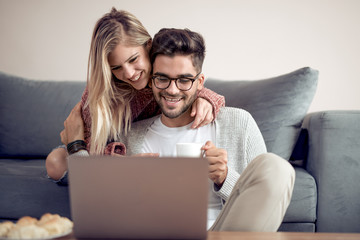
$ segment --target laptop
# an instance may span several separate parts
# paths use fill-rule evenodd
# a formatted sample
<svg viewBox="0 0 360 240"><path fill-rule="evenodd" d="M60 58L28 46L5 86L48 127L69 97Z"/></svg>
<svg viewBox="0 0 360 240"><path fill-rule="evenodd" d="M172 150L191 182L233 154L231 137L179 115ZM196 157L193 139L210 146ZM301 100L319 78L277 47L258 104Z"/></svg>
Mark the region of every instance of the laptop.
<svg viewBox="0 0 360 240"><path fill-rule="evenodd" d="M116 238L139 239L206 239L207 233L208 180L208 164L205 158L127 157L103 156L78 157L70 155L68 163L70 200L72 219L74 223L74 235L78 238Z"/></svg>

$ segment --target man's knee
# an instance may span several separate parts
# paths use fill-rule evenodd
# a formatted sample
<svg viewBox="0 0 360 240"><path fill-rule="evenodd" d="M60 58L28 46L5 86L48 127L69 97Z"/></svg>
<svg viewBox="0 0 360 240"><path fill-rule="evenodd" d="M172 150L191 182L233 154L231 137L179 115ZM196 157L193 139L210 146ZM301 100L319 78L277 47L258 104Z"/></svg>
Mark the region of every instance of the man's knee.
<svg viewBox="0 0 360 240"><path fill-rule="evenodd" d="M265 153L256 157L252 162L256 165L256 169L260 174L262 178L268 178L269 181L275 184L275 182L279 181L280 182L287 182L291 184L289 185L293 185L295 180L295 173L294 169L289 162L277 155L272 153Z"/></svg>

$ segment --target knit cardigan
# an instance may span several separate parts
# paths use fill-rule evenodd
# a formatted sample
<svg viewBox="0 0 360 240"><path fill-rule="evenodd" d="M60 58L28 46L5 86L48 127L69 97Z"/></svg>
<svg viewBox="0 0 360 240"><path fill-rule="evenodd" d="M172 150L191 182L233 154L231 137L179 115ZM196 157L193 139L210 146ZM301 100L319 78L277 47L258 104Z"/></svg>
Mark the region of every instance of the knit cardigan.
<svg viewBox="0 0 360 240"><path fill-rule="evenodd" d="M267 151L263 137L254 119L246 110L228 107L220 108L220 111L215 120L216 136L216 147L221 148L226 150L228 155L228 172L225 181L220 189L214 184L214 192L225 202L228 198L234 186L239 179L240 175L250 162L252 160L257 156ZM126 137L122 135L121 139L127 147L127 151L126 155L140 154L145 135L148 128L158 116L155 117L134 123L130 132Z"/></svg>

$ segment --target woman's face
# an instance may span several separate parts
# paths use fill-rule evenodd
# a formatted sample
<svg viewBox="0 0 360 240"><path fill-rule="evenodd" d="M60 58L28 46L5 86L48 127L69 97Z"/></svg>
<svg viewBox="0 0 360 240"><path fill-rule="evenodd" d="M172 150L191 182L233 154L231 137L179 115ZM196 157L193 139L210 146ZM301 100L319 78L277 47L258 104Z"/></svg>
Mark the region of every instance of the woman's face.
<svg viewBox="0 0 360 240"><path fill-rule="evenodd" d="M148 83L150 75L151 70L151 66L149 57L149 53L150 43L148 47L140 46L133 47L129 46L126 46L122 44L118 44L114 50L109 54L108 59L112 73L114 74L116 78L132 85L136 90L140 90L146 87Z"/></svg>

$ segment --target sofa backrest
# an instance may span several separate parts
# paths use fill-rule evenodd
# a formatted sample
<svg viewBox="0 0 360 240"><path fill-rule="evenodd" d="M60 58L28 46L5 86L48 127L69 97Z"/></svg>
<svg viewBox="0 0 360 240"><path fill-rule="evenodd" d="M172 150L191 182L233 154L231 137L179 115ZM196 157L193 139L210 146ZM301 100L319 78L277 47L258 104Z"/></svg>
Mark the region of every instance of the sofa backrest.
<svg viewBox="0 0 360 240"><path fill-rule="evenodd" d="M75 104L80 101L86 82L76 81L72 82L42 81L30 80L5 74L0 72L0 158L44 158L55 147L61 144L59 132L63 129L63 123ZM319 71L306 67L287 74L272 78L254 81L223 81L209 78L204 85L225 97L227 106L242 108L251 113L258 125L263 135L269 152L273 152L288 160L299 135L302 121L307 112L316 90Z"/></svg>
<svg viewBox="0 0 360 240"><path fill-rule="evenodd" d="M0 158L44 158L55 147L61 144L60 133L63 128L63 123L70 112L77 102L81 100L82 93L86 84L85 82L70 82L42 81L30 80L6 74L0 72Z"/></svg>
<svg viewBox="0 0 360 240"><path fill-rule="evenodd" d="M273 152L286 159L289 160L291 154L300 132L302 122L308 110L316 91L318 78L318 71L308 67L307 67L279 76L262 80L242 81L224 81L216 79L207 79L205 86L220 94L225 96L226 106L242 108L251 113L258 125L263 135L267 148L268 152Z"/></svg>

